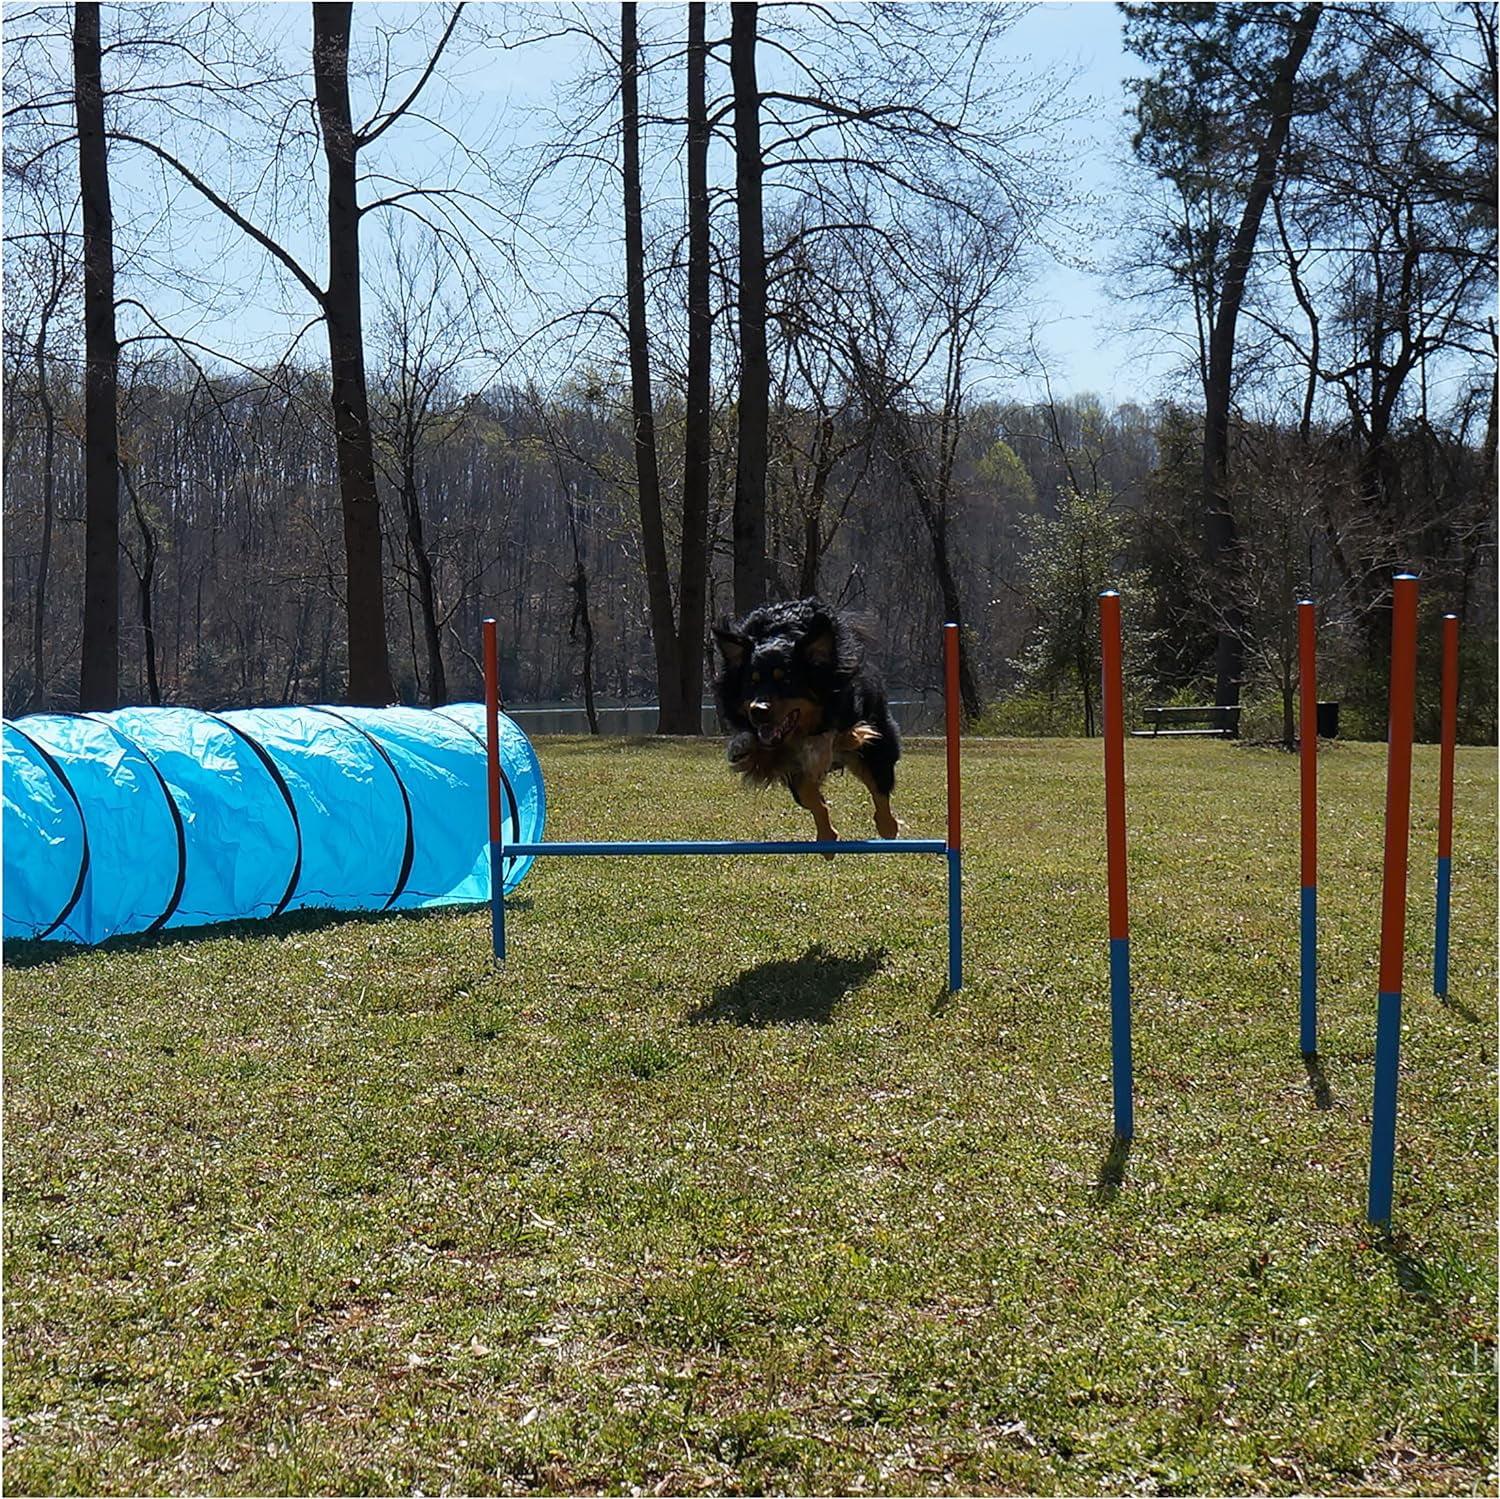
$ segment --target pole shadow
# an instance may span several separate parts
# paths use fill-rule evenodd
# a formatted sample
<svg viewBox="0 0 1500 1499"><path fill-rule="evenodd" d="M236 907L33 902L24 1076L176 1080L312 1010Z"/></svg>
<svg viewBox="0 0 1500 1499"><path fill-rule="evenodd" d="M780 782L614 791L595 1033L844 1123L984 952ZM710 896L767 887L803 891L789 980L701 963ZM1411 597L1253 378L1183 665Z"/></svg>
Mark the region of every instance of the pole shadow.
<svg viewBox="0 0 1500 1499"><path fill-rule="evenodd" d="M1126 1168L1133 1144L1131 1138L1114 1135L1100 1166L1094 1188L1094 1197L1097 1204L1106 1205L1114 1201L1124 1184Z"/></svg>
<svg viewBox="0 0 1500 1499"><path fill-rule="evenodd" d="M1408 1236L1394 1231L1386 1224L1373 1229L1371 1241L1375 1248L1390 1261L1398 1284L1404 1291L1425 1301L1437 1301L1437 1294L1424 1259L1410 1251Z"/></svg>
<svg viewBox="0 0 1500 1499"><path fill-rule="evenodd" d="M1439 1004L1456 1014L1470 1024L1481 1024L1481 1016L1465 1003L1451 995L1436 996Z"/></svg>
<svg viewBox="0 0 1500 1499"><path fill-rule="evenodd" d="M1326 1111L1332 1108L1334 1101L1320 1052L1303 1053L1303 1059L1312 1093L1315 1108L1320 1111Z"/></svg>
<svg viewBox="0 0 1500 1499"><path fill-rule="evenodd" d="M219 939L283 938L292 935L313 933L337 926L421 922L462 913L490 910L487 901L391 911L343 910L310 907L268 918L241 918L218 923L170 928L154 932L121 934L96 944L18 939L3 943L3 966L18 969L45 967L85 953L125 954ZM531 910L531 897L506 897L506 914Z"/></svg>
<svg viewBox="0 0 1500 1499"><path fill-rule="evenodd" d="M687 1015L687 1024L727 1024L755 1028L773 1025L821 1024L830 1021L836 1002L866 982L882 967L889 953L886 948L871 948L858 955L832 953L819 942L797 958L765 961L718 988Z"/></svg>

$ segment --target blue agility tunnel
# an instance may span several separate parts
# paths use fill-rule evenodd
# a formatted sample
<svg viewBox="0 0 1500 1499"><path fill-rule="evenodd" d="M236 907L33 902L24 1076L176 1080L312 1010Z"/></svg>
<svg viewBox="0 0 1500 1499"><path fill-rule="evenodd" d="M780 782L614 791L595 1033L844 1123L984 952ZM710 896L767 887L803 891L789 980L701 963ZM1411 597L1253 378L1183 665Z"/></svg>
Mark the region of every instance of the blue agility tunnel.
<svg viewBox="0 0 1500 1499"><path fill-rule="evenodd" d="M208 713L186 708L129 708L106 714L26 716L3 724L3 933L6 938L43 938L93 944L119 934L268 916L305 908L380 911L488 901L490 894L483 706L460 704L435 710L290 707ZM525 733L503 714L500 719L505 840L523 844L542 840L546 797L540 767ZM526 856L506 861L504 890L514 890L532 862Z"/></svg>

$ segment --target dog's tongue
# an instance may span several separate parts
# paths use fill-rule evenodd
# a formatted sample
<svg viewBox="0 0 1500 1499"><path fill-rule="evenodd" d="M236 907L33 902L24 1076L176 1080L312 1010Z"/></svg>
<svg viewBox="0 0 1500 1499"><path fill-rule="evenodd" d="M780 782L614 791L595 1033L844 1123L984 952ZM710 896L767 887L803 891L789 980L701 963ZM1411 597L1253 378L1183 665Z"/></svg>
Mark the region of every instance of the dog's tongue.
<svg viewBox="0 0 1500 1499"><path fill-rule="evenodd" d="M763 744L770 746L779 743L796 725L800 716L800 711L794 708L775 724L764 723L757 729L758 736Z"/></svg>

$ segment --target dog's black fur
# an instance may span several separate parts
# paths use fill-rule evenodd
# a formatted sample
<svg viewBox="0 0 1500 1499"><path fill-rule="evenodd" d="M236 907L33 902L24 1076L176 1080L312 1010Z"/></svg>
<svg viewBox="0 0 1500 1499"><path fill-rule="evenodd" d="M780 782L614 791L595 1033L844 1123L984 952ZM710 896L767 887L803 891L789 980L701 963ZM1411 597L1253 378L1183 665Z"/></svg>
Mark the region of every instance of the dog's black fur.
<svg viewBox="0 0 1500 1499"><path fill-rule="evenodd" d="M821 840L836 840L821 787L829 770L847 768L871 791L879 833L896 837L897 825L889 804L901 740L881 680L865 658L865 640L851 618L812 598L762 606L735 623L726 619L714 630L722 661L714 690L721 717L732 732L727 751L731 765L748 779L761 784L784 781L798 803L813 813Z"/></svg>

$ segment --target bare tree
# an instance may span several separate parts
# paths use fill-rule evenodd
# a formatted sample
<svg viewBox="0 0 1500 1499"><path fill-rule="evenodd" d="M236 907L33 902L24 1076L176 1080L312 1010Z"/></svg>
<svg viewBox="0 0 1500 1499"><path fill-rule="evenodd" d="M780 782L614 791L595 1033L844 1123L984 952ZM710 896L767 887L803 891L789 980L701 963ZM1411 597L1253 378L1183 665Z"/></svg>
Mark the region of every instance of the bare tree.
<svg viewBox="0 0 1500 1499"><path fill-rule="evenodd" d="M473 404L458 391L455 372L475 354L478 343L471 304L444 294L445 264L432 238L426 237L415 255L401 235L392 234L389 271L381 281L378 330L381 352L377 365L375 410L376 454L403 519L401 571L412 592L419 618L425 663L426 697L430 707L449 701L448 677L443 650L443 610L435 555L436 537L430 534L422 495L430 474L430 459L470 416Z"/></svg>
<svg viewBox="0 0 1500 1499"><path fill-rule="evenodd" d="M401 207L432 190L404 186L380 199L360 204L358 190L359 155L409 112L432 77L464 9L457 3L412 89L393 107L381 110L356 130L350 111L348 76L352 3L348 0L317 0L313 7L313 61L315 104L327 174L326 229L329 260L327 285L322 287L293 253L164 145L139 135L117 130L112 138L134 145L159 160L275 260L313 300L327 329L330 364L330 399L337 449L344 540L344 595L348 650L348 696L357 703L378 704L394 700L385 612L379 506L365 373L359 232L363 216L379 207Z"/></svg>
<svg viewBox="0 0 1500 1499"><path fill-rule="evenodd" d="M1127 5L1127 45L1159 66L1158 74L1137 84L1138 112L1137 153L1179 193L1186 222L1178 228L1185 250L1183 275L1193 289L1205 334L1202 371L1205 408L1202 465L1203 512L1209 577L1216 580L1233 566L1237 527L1229 505L1230 410L1235 386L1237 331L1264 215L1281 167L1296 104L1295 85L1324 7L1312 2L1292 15L1288 6L1223 6L1207 10L1148 5ZM1239 703L1244 660L1232 601L1221 610L1225 623L1215 642L1216 702L1226 706ZM1236 192L1230 164L1238 164L1248 180L1232 228L1227 206L1198 233L1191 226L1198 199L1206 193Z"/></svg>
<svg viewBox="0 0 1500 1499"><path fill-rule="evenodd" d="M1002 218L984 225L963 214L935 209L913 233L914 244L905 258L924 267L921 277L893 275L884 259L864 258L863 315L849 353L866 401L874 408L878 430L923 523L945 619L960 626L960 685L966 717L977 718L984 704L964 631L965 611L955 565L954 521L956 461L976 372L996 323L999 288L1017 271L1018 227Z"/></svg>

